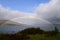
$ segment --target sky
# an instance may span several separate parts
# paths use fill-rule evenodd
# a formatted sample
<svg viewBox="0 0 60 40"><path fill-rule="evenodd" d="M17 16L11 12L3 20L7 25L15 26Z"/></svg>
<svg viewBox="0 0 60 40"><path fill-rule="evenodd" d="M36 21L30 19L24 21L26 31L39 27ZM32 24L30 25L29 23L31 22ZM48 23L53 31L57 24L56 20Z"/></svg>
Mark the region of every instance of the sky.
<svg viewBox="0 0 60 40"><path fill-rule="evenodd" d="M0 20L9 20L16 21L20 23L21 21L23 24L34 25L38 25L45 24L43 25L48 24L52 24L57 23L55 24L60 24L60 0L0 0Z"/></svg>
<svg viewBox="0 0 60 40"><path fill-rule="evenodd" d="M11 8L13 10L17 10L25 12L33 12L36 7L41 3L46 3L50 1L48 0L0 0L0 4L7 8Z"/></svg>

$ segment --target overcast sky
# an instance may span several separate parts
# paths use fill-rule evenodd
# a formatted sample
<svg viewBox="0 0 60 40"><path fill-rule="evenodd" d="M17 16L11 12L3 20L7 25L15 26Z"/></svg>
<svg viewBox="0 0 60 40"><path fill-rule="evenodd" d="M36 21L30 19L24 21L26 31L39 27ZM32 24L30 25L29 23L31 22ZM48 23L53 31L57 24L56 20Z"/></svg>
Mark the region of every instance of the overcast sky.
<svg viewBox="0 0 60 40"><path fill-rule="evenodd" d="M38 24L40 24L43 23L41 24L47 23L52 24L53 23L60 24L60 0L0 0L0 20L11 20L24 23L25 24L31 24L29 25L36 24L34 25Z"/></svg>

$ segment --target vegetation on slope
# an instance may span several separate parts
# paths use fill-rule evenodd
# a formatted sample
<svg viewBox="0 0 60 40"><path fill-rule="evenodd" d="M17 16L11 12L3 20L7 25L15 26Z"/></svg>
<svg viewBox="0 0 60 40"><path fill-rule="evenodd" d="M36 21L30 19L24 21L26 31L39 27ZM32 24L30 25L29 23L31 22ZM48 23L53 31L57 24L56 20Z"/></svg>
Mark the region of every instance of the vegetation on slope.
<svg viewBox="0 0 60 40"><path fill-rule="evenodd" d="M56 26L55 29L56 30L50 31L46 31L42 30L39 28L28 28L21 31L17 33L13 34L0 34L0 40L60 40L60 34Z"/></svg>

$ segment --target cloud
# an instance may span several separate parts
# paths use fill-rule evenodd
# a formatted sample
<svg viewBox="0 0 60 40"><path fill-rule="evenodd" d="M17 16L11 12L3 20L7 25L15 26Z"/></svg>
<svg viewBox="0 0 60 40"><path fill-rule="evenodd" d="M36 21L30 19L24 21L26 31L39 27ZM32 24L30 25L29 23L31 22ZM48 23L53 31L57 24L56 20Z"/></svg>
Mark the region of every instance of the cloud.
<svg viewBox="0 0 60 40"><path fill-rule="evenodd" d="M31 15L31 18L33 14L29 13L21 12L17 10L13 10L6 8L1 5L0 6L0 20L7 19L8 20L20 17L23 17L21 18L28 16L26 17L30 17Z"/></svg>
<svg viewBox="0 0 60 40"><path fill-rule="evenodd" d="M42 21L40 20L44 21L42 22L51 23L49 22L44 19L40 18L34 13L29 13L23 12L16 10L11 10L10 8L6 8L1 5L0 6L0 20L9 20L16 21L22 23L31 25L36 24L37 20ZM37 23L40 24L42 23Z"/></svg>
<svg viewBox="0 0 60 40"><path fill-rule="evenodd" d="M60 0L52 0L48 3L43 3L39 4L35 11L38 17L42 17L42 18L47 20L53 23L55 23L60 24L60 20L59 22L60 18Z"/></svg>
<svg viewBox="0 0 60 40"><path fill-rule="evenodd" d="M12 10L8 8L6 8L1 5L0 6L0 20L10 20L14 21L21 22L24 24L32 25L36 26L40 26L39 27L41 26L44 30L44 28L47 29L51 28L52 30L51 26L52 27L51 21L52 21L55 19L55 15L57 20L58 19L59 21L60 15L59 17L60 11L59 13L60 8L59 4L57 0L53 1L55 0L51 0L49 3L43 4L43 3L39 5L36 9L34 13L29 13L23 12L16 10ZM55 21L53 22L56 22L57 23L56 19ZM57 12L58 12L58 13L57 14ZM50 19L51 19L52 20L50 20ZM49 27L48 28L48 26L49 26Z"/></svg>
<svg viewBox="0 0 60 40"><path fill-rule="evenodd" d="M31 24L34 23L34 18L36 18L36 15L32 13L29 13L23 12L16 10L12 10L9 8L7 8L3 7L0 3L0 20L9 20L15 21L20 23L29 24L27 23ZM32 21L32 19L33 19L33 20ZM8 22L9 21L7 21L7 22Z"/></svg>
<svg viewBox="0 0 60 40"><path fill-rule="evenodd" d="M37 20L37 19L41 21L41 20L47 23L52 23L50 22L54 23L58 23L59 25L60 21L59 22L60 18L60 0L52 0L48 3L42 3L38 5L34 13L29 13L23 12L16 10L12 10L9 8L7 8L3 7L0 3L0 20L4 20L2 19L6 20L5 19L9 20L18 21L18 23L20 19L20 22L26 23L29 24L27 23L33 24L31 23L36 24L36 22L39 22L35 20ZM24 20L24 21L21 20L25 19ZM42 23L37 23L40 24ZM35 15L35 13L36 13L36 14ZM25 22L25 20L26 20L26 21Z"/></svg>

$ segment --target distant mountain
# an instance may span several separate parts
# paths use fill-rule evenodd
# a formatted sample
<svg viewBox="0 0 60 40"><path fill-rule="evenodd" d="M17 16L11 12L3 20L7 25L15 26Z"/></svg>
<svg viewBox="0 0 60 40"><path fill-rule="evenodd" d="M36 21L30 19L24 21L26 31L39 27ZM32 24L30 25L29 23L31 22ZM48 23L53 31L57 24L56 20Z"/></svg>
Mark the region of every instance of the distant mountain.
<svg viewBox="0 0 60 40"><path fill-rule="evenodd" d="M13 31L17 32L25 29L28 28L38 27L42 29L43 30L48 30L46 31L54 29L54 25L56 25L58 26L59 32L60 30L60 24L55 24L53 25L45 22L42 20L32 20L36 23L38 24L29 25L17 22L9 20L0 20L0 25L3 25L5 26L2 26L0 26L0 32L7 33L7 32L10 33L14 33L11 31ZM5 25L9 25L7 26L6 27Z"/></svg>
<svg viewBox="0 0 60 40"><path fill-rule="evenodd" d="M0 33L15 33L19 31L23 30L27 28L32 27L31 25L24 24L13 21L9 20L0 20L0 24L1 22L0 27Z"/></svg>
<svg viewBox="0 0 60 40"><path fill-rule="evenodd" d="M16 21L6 20L0 20L0 25L21 25L21 23L15 22Z"/></svg>
<svg viewBox="0 0 60 40"><path fill-rule="evenodd" d="M8 20L0 20L0 25L1 25L7 21Z"/></svg>

